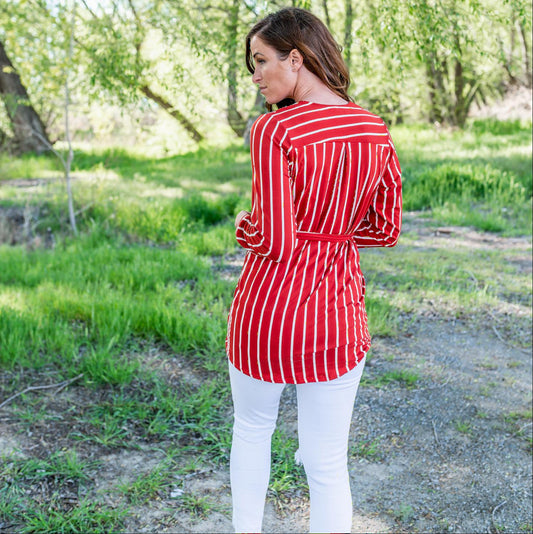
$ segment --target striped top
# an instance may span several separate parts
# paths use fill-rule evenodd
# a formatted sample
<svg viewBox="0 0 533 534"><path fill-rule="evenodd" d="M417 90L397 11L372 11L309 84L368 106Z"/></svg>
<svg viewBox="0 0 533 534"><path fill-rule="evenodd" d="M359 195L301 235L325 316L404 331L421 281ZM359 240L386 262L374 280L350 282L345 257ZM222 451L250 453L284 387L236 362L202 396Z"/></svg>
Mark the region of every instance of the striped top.
<svg viewBox="0 0 533 534"><path fill-rule="evenodd" d="M252 186L252 211L240 221L236 233L238 243L248 250L229 314L226 347L229 359L236 368L253 378L276 383L302 383L332 380L353 369L371 347L364 302L365 282L360 269L358 247L395 246L401 227L401 170L389 132L381 119L353 103L342 105L324 105L303 101L259 117L253 126L251 134Z"/></svg>

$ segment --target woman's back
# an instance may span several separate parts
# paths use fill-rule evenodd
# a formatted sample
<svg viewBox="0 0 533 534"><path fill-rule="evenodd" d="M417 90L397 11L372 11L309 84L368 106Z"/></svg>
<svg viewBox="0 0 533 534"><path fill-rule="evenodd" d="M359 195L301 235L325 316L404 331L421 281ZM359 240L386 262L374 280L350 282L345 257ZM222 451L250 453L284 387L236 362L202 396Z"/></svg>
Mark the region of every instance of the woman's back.
<svg viewBox="0 0 533 534"><path fill-rule="evenodd" d="M288 150L294 209L297 231L331 234L347 234L353 232L366 212L377 183L381 177L383 165L390 156L390 138L386 127L380 118L352 103L336 106L302 102L292 108L285 118L282 110L279 121L286 131L290 146Z"/></svg>
<svg viewBox="0 0 533 534"><path fill-rule="evenodd" d="M251 136L253 177L251 214L241 220L236 233L239 244L253 252L247 255L230 314L227 342L228 355L236 367L261 380L291 382L330 380L352 368L368 349L370 344L364 307L364 280L359 267L357 246L392 246L396 241L400 228L401 213L400 170L388 131L382 120L354 104L332 105L300 102L292 106L261 116L254 125Z"/></svg>

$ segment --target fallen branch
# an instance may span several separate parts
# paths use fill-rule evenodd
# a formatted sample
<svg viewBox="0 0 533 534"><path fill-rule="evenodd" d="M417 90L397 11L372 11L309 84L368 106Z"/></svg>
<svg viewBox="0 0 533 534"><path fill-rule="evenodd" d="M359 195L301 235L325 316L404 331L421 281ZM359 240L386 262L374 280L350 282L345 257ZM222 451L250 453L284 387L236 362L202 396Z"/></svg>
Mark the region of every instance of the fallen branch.
<svg viewBox="0 0 533 534"><path fill-rule="evenodd" d="M433 430L435 441L437 445L441 445L440 444L437 433L436 426L434 420L430 421L432 422Z"/></svg>
<svg viewBox="0 0 533 534"><path fill-rule="evenodd" d="M507 501L503 501L495 507L492 511L491 516L491 520L492 526L496 532L499 532L500 530L496 525L494 516L497 510L499 509L507 503Z"/></svg>
<svg viewBox="0 0 533 534"><path fill-rule="evenodd" d="M75 216L77 216L89 209L96 203L95 201L91 201L90 203L85 206L84 206L75 212Z"/></svg>
<svg viewBox="0 0 533 534"><path fill-rule="evenodd" d="M56 384L41 386L31 386L24 389L24 390L13 395L4 401L0 405L0 409L14 399L28 392L33 391L48 389L58 388L56 394L69 385L75 381L79 380L83 375L83 373L73 378Z"/></svg>
<svg viewBox="0 0 533 534"><path fill-rule="evenodd" d="M494 324L492 325L491 325L494 332L500 341L506 345L507 345L512 348L518 350L527 354L529 354L532 352L522 348L514 345L510 342L504 339L502 335L499 332ZM496 317L489 311L489 315L493 318L494 321L497 321Z"/></svg>
<svg viewBox="0 0 533 534"><path fill-rule="evenodd" d="M531 426L533 426L533 423L530 422L522 426L519 430L514 433L514 435L518 435L522 434L525 429Z"/></svg>

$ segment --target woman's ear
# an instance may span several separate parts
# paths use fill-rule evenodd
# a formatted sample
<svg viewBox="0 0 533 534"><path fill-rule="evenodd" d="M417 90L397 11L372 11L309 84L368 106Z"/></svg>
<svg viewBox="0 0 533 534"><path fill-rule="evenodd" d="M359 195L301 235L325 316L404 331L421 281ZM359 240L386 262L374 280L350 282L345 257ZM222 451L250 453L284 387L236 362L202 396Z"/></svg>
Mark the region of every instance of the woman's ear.
<svg viewBox="0 0 533 534"><path fill-rule="evenodd" d="M293 48L289 54L289 58L291 70L296 71L300 69L303 64L303 57L299 50Z"/></svg>

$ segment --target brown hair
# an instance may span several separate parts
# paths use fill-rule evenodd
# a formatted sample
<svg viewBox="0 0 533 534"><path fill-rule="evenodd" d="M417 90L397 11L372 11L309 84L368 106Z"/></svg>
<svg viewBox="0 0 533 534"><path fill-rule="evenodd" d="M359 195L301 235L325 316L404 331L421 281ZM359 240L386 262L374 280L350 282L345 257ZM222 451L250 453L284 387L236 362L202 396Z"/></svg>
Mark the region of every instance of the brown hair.
<svg viewBox="0 0 533 534"><path fill-rule="evenodd" d="M257 36L268 45L277 50L279 57L283 60L287 58L292 49L296 49L303 55L303 62L307 69L318 77L328 88L347 101L354 101L346 92L350 83L349 73L341 54L341 48L336 42L323 22L317 17L305 9L293 7L288 7L269 15L253 26L246 38L246 64L249 71L253 74L255 69L250 44L252 37ZM290 98L276 104L278 108L295 103ZM267 103L267 109L271 110L272 106Z"/></svg>

